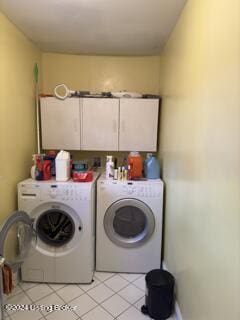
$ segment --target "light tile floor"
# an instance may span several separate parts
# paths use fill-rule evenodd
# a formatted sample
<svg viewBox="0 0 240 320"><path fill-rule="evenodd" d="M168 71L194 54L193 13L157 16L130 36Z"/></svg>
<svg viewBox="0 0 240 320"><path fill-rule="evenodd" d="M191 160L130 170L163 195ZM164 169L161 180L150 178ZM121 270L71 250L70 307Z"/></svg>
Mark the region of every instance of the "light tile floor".
<svg viewBox="0 0 240 320"><path fill-rule="evenodd" d="M143 274L133 274L115 273L95 272L94 277L94 282L90 284L71 284L67 285L61 284L20 283L9 297L6 297L5 303L11 305L26 304L28 305L33 304L38 306L43 305L47 306L56 305L66 305L71 306L76 310L70 311L48 311L44 310L34 311L20 311L8 310L6 313L6 320L114 320L147 320L151 318L142 314L140 310L144 303L145 293L145 279ZM169 318L169 320L174 320L174 318Z"/></svg>

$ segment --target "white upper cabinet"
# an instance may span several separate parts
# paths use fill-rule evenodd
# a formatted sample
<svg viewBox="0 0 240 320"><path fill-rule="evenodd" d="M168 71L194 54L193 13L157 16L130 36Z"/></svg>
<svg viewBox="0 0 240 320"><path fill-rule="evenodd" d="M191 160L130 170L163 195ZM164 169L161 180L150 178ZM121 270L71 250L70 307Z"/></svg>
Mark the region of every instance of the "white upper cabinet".
<svg viewBox="0 0 240 320"><path fill-rule="evenodd" d="M82 150L102 150L111 151L118 150L118 134L119 112L119 99L99 98L82 98L82 111L81 134L81 142Z"/></svg>
<svg viewBox="0 0 240 320"><path fill-rule="evenodd" d="M119 139L119 151L156 151L157 149L158 116L159 103L159 99L127 99L123 98L125 99L120 99L120 116Z"/></svg>
<svg viewBox="0 0 240 320"><path fill-rule="evenodd" d="M57 149L76 150L80 150L80 111L79 98L71 98L64 100L60 100L53 97L48 97L44 98L41 98L41 120L42 142L42 149Z"/></svg>
<svg viewBox="0 0 240 320"><path fill-rule="evenodd" d="M42 141L42 149L49 149L83 150L96 151L157 151L157 145L158 119L159 99L144 99L124 98L120 99L112 98L68 98L64 100L60 100L53 97L41 98L41 119Z"/></svg>

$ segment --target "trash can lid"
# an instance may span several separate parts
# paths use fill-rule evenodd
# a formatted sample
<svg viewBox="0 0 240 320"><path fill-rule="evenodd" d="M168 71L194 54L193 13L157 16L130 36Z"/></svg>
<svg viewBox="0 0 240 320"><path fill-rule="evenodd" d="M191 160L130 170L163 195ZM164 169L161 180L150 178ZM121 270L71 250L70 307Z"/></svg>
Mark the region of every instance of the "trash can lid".
<svg viewBox="0 0 240 320"><path fill-rule="evenodd" d="M155 286L159 286L174 285L175 281L173 275L167 271L160 269L154 269L147 273L145 278L147 286L148 285Z"/></svg>

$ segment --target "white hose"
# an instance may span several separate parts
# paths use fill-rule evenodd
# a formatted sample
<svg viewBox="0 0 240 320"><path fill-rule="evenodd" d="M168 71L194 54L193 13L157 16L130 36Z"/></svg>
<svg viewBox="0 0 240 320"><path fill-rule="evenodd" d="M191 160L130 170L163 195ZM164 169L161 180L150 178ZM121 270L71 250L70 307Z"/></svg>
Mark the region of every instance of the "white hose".
<svg viewBox="0 0 240 320"><path fill-rule="evenodd" d="M75 91L68 89L68 87L64 84L60 84L56 86L54 90L54 95L59 99L63 100L75 93ZM56 91L60 88L63 88L65 90L65 94L61 95Z"/></svg>

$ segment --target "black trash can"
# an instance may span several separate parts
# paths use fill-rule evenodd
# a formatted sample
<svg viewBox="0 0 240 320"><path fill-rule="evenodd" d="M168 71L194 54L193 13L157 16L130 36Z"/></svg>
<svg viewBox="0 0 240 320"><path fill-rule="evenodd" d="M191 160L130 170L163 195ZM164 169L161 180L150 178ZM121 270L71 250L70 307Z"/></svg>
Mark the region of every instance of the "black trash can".
<svg viewBox="0 0 240 320"><path fill-rule="evenodd" d="M174 287L175 281L173 276L168 272L164 270L158 269L154 269L147 273L145 278L146 282L146 286L145 305L143 305L141 310L143 314L148 314L152 318L158 320L164 320L170 317L173 311L174 303Z"/></svg>

